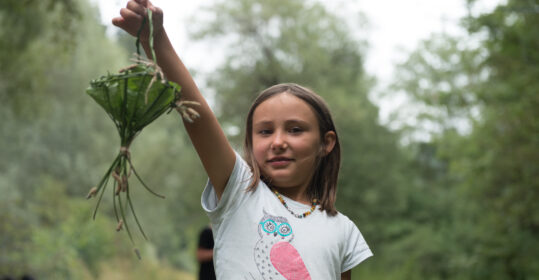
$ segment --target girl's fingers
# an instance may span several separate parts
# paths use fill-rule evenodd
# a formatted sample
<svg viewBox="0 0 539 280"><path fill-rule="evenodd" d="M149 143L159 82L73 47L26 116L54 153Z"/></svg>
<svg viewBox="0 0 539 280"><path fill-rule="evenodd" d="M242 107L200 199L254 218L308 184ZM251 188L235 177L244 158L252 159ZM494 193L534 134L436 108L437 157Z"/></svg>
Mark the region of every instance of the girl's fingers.
<svg viewBox="0 0 539 280"><path fill-rule="evenodd" d="M126 8L122 8L120 11L120 17L116 17L112 19L112 24L121 28L130 34L134 36L136 36L138 28L140 28L141 21L144 20L142 16Z"/></svg>
<svg viewBox="0 0 539 280"><path fill-rule="evenodd" d="M152 1L146 0L134 0L138 3L143 7L149 8L153 13L157 13L162 14L162 10L158 7L154 6L151 2Z"/></svg>
<svg viewBox="0 0 539 280"><path fill-rule="evenodd" d="M156 14L160 16L162 16L163 12L161 8L153 6L150 7L150 8L154 14Z"/></svg>
<svg viewBox="0 0 539 280"><path fill-rule="evenodd" d="M122 17L116 17L112 19L112 24L114 25L122 28L125 21L124 20Z"/></svg>
<svg viewBox="0 0 539 280"><path fill-rule="evenodd" d="M126 8L142 16L145 16L146 14L146 10L143 5L140 4L134 1L129 1L127 4Z"/></svg>
<svg viewBox="0 0 539 280"><path fill-rule="evenodd" d="M157 16L161 18L162 18L163 10L158 7L154 6L150 1L146 0L130 0L127 5L126 8L138 14L142 17L144 17L147 15L147 11L145 10L149 9Z"/></svg>
<svg viewBox="0 0 539 280"><path fill-rule="evenodd" d="M123 8L120 10L120 14L123 19L128 22L137 21L137 22L142 20L143 18L143 16L127 8Z"/></svg>
<svg viewBox="0 0 539 280"><path fill-rule="evenodd" d="M146 0L135 0L135 1L144 7L148 7L148 1Z"/></svg>
<svg viewBox="0 0 539 280"><path fill-rule="evenodd" d="M152 13L154 13L154 33L163 28L162 26L163 13L161 9L152 5L149 1L145 0L130 0L125 7L120 10L120 17L116 17L112 19L112 24L123 29L135 37L137 33L144 18L147 14L146 7L152 10Z"/></svg>

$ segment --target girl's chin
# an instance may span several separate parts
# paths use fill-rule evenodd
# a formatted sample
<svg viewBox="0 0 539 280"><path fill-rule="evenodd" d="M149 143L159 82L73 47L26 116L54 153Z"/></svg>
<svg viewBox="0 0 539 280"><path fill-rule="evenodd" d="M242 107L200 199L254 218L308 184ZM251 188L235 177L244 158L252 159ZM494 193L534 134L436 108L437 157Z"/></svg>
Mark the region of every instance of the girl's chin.
<svg viewBox="0 0 539 280"><path fill-rule="evenodd" d="M287 186L291 185L290 182L290 176L287 176L283 174L275 174L275 172L271 174L264 175L266 178L270 178L270 180L269 180L272 184L274 186Z"/></svg>
<svg viewBox="0 0 539 280"><path fill-rule="evenodd" d="M297 184L299 183L288 180L278 179L274 179L269 182L271 182L271 186L280 189L293 189L299 186L301 184Z"/></svg>
<svg viewBox="0 0 539 280"><path fill-rule="evenodd" d="M298 176L294 176L291 172L283 170L278 171L269 172L269 174L262 175L267 178L271 179L266 181L270 181L272 186L287 188L294 187L302 184L300 180L298 180Z"/></svg>

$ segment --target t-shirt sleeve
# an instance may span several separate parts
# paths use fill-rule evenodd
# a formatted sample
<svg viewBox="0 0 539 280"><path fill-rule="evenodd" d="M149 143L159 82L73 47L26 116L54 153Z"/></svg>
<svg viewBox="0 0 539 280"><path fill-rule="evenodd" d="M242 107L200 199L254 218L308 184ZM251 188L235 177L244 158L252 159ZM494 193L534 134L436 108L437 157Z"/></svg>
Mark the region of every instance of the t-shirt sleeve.
<svg viewBox="0 0 539 280"><path fill-rule="evenodd" d="M370 249L358 228L352 221L348 219L347 231L346 231L343 259L341 266L341 271L344 272L350 270L369 257L373 255Z"/></svg>
<svg viewBox="0 0 539 280"><path fill-rule="evenodd" d="M236 155L236 161L234 167L225 187L225 189L220 200L218 198L211 181L208 180L207 184L203 192L201 200L202 206L210 218L214 222L219 222L224 216L237 210L248 195L246 189L249 185L252 179L252 172L247 164L237 152Z"/></svg>

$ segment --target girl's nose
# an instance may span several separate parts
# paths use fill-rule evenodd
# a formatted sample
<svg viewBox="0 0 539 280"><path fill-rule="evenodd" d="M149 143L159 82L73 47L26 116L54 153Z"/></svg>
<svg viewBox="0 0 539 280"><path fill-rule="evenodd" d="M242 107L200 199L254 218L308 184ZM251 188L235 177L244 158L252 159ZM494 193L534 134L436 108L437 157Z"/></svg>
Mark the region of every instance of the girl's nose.
<svg viewBox="0 0 539 280"><path fill-rule="evenodd" d="M281 133L276 133L271 144L271 149L274 150L282 150L286 149L288 145L287 146L286 140Z"/></svg>

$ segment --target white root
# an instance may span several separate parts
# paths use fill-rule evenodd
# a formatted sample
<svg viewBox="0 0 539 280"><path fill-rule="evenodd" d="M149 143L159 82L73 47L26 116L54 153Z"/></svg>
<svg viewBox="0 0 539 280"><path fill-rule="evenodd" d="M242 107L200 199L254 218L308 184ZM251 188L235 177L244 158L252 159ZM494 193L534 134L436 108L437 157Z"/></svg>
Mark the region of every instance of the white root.
<svg viewBox="0 0 539 280"><path fill-rule="evenodd" d="M190 107L191 106L197 106L201 105L197 102L193 101L178 101L176 104L176 110L179 112L183 119L190 123L193 123L195 119L199 118L201 116L200 115L197 111Z"/></svg>

